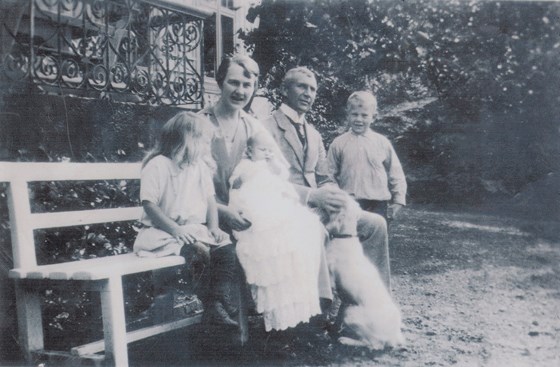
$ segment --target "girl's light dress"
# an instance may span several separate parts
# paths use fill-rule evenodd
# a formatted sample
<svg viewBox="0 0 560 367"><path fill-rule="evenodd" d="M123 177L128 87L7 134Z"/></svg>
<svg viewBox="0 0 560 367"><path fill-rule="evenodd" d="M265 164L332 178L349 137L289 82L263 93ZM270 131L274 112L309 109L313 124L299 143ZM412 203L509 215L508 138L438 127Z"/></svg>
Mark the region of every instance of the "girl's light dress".
<svg viewBox="0 0 560 367"><path fill-rule="evenodd" d="M231 243L229 239L223 243L218 244L205 225L206 221L208 197L214 197L214 189L211 170L203 161L180 167L172 160L162 155L158 155L150 160L141 171L141 178L140 199L149 201L155 204L170 218L174 220L179 224L187 227L196 239L207 246L213 246ZM144 210L140 221L143 226L139 231L133 247L134 252L142 256L155 256L178 255L182 246L171 234L155 227Z"/></svg>
<svg viewBox="0 0 560 367"><path fill-rule="evenodd" d="M268 167L266 161L252 161L244 158L235 169L231 177L230 206L253 224L247 230L233 233L237 240L236 250L240 262L243 268L259 313L263 313L266 330L283 330L309 320L310 317L321 312L319 301L319 272L324 251L325 231L318 216L300 203L298 195L288 180L288 172L283 170L280 175L274 174Z"/></svg>

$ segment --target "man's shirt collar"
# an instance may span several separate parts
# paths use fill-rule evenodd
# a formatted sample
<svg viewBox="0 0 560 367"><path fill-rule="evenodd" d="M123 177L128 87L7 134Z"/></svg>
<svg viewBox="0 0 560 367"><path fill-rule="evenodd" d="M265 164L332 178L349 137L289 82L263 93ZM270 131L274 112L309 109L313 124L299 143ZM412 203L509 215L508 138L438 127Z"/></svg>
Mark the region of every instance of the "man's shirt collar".
<svg viewBox="0 0 560 367"><path fill-rule="evenodd" d="M286 104L284 102L280 107L279 109L289 118L294 122L303 124L305 121L305 114L303 114L299 115L298 112Z"/></svg>

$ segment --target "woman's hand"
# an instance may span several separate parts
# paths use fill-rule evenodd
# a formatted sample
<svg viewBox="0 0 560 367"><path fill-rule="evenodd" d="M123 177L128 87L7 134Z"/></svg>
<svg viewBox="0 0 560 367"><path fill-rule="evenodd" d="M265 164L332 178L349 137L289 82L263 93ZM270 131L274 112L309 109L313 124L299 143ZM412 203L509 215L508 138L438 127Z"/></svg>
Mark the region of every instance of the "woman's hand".
<svg viewBox="0 0 560 367"><path fill-rule="evenodd" d="M228 227L234 230L238 231L242 231L247 229L251 226L251 222L242 216L242 213L238 212L226 207L227 208L222 208L221 213L221 218Z"/></svg>

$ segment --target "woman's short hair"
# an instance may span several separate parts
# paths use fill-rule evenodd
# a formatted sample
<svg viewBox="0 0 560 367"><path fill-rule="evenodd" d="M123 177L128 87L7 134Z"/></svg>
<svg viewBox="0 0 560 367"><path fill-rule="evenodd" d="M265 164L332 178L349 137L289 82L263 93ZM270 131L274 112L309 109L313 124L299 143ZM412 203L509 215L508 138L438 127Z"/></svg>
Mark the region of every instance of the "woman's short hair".
<svg viewBox="0 0 560 367"><path fill-rule="evenodd" d="M260 72L258 64L251 58L249 56L241 54L235 54L237 55L229 56L225 57L220 64L216 73L215 79L219 87L221 88L226 76L229 69L232 64L236 64L242 67L244 71L244 75L248 78L255 77L255 91L257 87L259 72Z"/></svg>

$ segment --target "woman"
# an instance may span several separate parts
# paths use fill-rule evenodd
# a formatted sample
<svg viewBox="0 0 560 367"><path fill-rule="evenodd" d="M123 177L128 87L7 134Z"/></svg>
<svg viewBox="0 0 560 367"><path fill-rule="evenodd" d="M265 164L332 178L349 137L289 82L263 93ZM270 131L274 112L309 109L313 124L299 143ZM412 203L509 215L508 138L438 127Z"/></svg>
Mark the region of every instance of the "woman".
<svg viewBox="0 0 560 367"><path fill-rule="evenodd" d="M241 214L228 207L229 199L229 179L234 169L243 157L247 144L248 139L260 131L266 131L260 123L244 111L254 96L258 81L259 68L256 62L247 56L243 55L236 55L224 59L217 71L216 80L221 90L220 98L215 105L205 109L200 112L208 117L215 127L215 132L211 148L213 157L217 165L214 177L214 183L218 207L220 227L229 234L234 231L243 231L251 225ZM224 245L212 251L210 269L209 290L205 300L206 309L205 316L209 322L237 325L233 318L237 313L237 303L232 295L237 271L235 249L233 245Z"/></svg>
<svg viewBox="0 0 560 367"><path fill-rule="evenodd" d="M213 158L217 166L214 176L214 183L219 215L220 228L231 235L233 231L240 232L249 228L251 224L242 214L228 206L229 202L230 178L235 168L245 155L248 140L260 134L268 135L274 141L268 130L258 121L245 111L254 97L258 81L259 67L253 59L243 54L225 58L217 70L216 80L221 90L220 98L216 104L200 112L208 117L214 126L215 131L211 146ZM235 325L233 318L238 311L232 293L238 268L234 244L228 244L212 250L211 255L209 290L205 304L209 306L205 315L209 321ZM323 264L318 286L327 290L321 297L332 298L330 291L330 281L323 255ZM271 147L272 153L284 165L289 166L279 147L274 143Z"/></svg>

